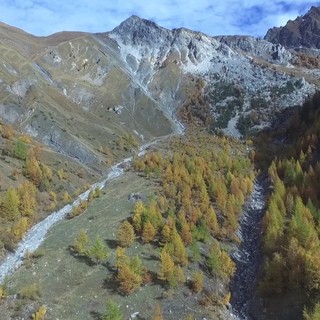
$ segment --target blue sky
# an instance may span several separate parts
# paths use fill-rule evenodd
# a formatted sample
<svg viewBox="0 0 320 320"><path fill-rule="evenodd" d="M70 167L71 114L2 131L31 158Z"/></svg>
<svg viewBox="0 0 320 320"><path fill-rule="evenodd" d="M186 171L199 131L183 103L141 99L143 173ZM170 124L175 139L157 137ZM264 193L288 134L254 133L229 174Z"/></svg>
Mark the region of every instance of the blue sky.
<svg viewBox="0 0 320 320"><path fill-rule="evenodd" d="M63 0L0 0L0 21L15 26L35 35L42 36L61 31L76 31L103 32L111 30L133 14L137 15L143 18L152 20L162 26L169 28L185 27L194 30L201 31L210 35L237 34L247 34L257 36L263 36L269 27L284 25L288 19L294 19L299 15L306 13L312 5L320 5L320 1L306 0L276 1L268 0L264 6L261 0L162 0L155 1L147 0L79 0L75 1Z"/></svg>

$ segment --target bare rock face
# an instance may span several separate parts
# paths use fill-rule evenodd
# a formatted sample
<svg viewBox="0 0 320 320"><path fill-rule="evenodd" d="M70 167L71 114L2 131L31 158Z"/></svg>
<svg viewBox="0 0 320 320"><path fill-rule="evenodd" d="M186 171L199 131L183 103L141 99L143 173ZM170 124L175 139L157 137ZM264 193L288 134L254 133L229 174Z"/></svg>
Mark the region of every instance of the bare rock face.
<svg viewBox="0 0 320 320"><path fill-rule="evenodd" d="M297 48L301 47L314 48L320 49L320 7L313 7L303 16L297 17L294 21L290 20L287 23L284 27L275 28L269 29L264 39L273 43L280 44L288 48Z"/></svg>
<svg viewBox="0 0 320 320"><path fill-rule="evenodd" d="M172 38L171 31L159 26L155 23L146 19L142 19L134 15L122 22L122 23L112 31L112 35L113 34L121 35L121 38L124 44L130 44L128 45L138 46L142 44L146 44L151 47L158 47L170 41Z"/></svg>
<svg viewBox="0 0 320 320"><path fill-rule="evenodd" d="M206 105L207 113L211 115L216 127L225 128L226 133L239 136L238 127L243 127L244 122L246 127L257 129L267 126L281 109L301 104L315 91L314 86L301 79L296 79L284 72L276 71L292 68L292 55L284 46L248 36L235 36L213 37L183 28L170 30L158 26L154 23L134 16L128 19L107 35L118 43L121 56L134 76L151 96L172 113L176 112L189 97L185 92L195 87L194 79L201 79L205 82L202 91L203 96L202 103Z"/></svg>
<svg viewBox="0 0 320 320"><path fill-rule="evenodd" d="M250 55L258 57L271 63L286 65L289 63L292 58L292 54L281 45L277 44L276 46L268 41L248 36L224 36L222 37L216 37L220 42L224 43L233 49L237 51L241 51Z"/></svg>

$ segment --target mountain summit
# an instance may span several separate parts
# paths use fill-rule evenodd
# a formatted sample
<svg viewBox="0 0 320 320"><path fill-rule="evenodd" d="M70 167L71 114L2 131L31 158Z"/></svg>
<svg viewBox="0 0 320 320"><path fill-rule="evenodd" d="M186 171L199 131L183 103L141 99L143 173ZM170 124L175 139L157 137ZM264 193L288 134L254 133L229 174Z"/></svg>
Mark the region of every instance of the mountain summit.
<svg viewBox="0 0 320 320"><path fill-rule="evenodd" d="M320 7L313 6L304 16L300 16L293 20L289 20L284 27L274 27L268 30L265 39L273 43L281 44L286 47L293 48L305 47L309 48L313 48L320 49Z"/></svg>

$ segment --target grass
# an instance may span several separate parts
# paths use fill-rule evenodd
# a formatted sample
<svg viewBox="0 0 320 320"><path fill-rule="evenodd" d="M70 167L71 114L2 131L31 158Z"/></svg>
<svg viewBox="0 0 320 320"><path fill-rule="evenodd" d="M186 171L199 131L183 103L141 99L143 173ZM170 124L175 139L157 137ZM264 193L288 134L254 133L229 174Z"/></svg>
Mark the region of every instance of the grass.
<svg viewBox="0 0 320 320"><path fill-rule="evenodd" d="M155 191L155 186L150 182L128 172L126 175L117 180L110 183L103 196L94 202L86 212L79 217L69 221L64 220L52 229L42 247L45 252L43 256L33 260L31 264L21 267L11 280L10 292L15 293L32 284L37 284L41 289L40 304L45 304L50 308L46 319L93 319L92 314L103 311L106 299L110 297L122 305L123 309L128 315L133 312L141 310L135 294L129 298L118 296L113 281L106 280L113 276L105 265L93 266L84 261L71 255L68 247L73 244L74 239L81 228L87 229L90 238L100 235L106 242L112 255L109 261L112 266L114 258L115 231L121 220L127 217L134 204L128 200L128 195L132 192L141 192L147 197ZM134 247L130 250L132 254L138 253ZM0 310L1 315L6 305L1 305ZM127 303L130 307L126 308Z"/></svg>
<svg viewBox="0 0 320 320"><path fill-rule="evenodd" d="M135 204L127 199L132 192L140 192L146 199L155 193L156 187L154 183L131 172L127 173L118 179L111 182L105 190L103 196L92 203L87 211L80 216L70 220L64 220L52 228L41 248L44 252L43 256L38 257L19 269L10 280L10 294L18 293L23 288L32 284L37 284L41 290L41 297L38 298L37 306L44 304L49 307L46 319L90 320L99 318L105 307L106 300L110 298L120 307L126 319L133 313L138 311L143 319L150 319L153 310L157 302L161 304L166 319L185 319L188 314L193 314L196 309L198 316L205 316L209 319L205 309L201 308L187 286L175 291L171 290L167 291L157 282L143 287L129 296L121 296L117 291L117 284L114 279L114 271L113 267L116 242L115 234L118 226L123 219L127 218ZM94 240L97 235L104 239L111 255L107 263L95 266L82 259L77 258L70 253L69 246L73 244L74 240L80 229L86 229L90 238ZM151 244L142 246L136 241L126 252L131 257L138 255L142 260L144 265L153 273L157 273L158 253ZM24 304L22 312L31 301L18 299L15 301L15 305ZM4 311L8 312L8 305L3 303L0 307L0 314ZM190 276L193 272L191 264L186 274Z"/></svg>

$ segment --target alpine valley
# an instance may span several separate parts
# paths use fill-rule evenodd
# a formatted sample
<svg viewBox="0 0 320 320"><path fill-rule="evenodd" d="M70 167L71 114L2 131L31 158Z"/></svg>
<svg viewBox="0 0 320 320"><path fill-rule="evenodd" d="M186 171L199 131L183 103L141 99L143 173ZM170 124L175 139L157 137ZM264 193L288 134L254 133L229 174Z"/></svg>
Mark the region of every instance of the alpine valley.
<svg viewBox="0 0 320 320"><path fill-rule="evenodd" d="M281 27L268 30L264 39L247 36L212 36L183 28L170 30L137 16L131 16L112 31L103 33L61 32L45 37L36 37L14 27L0 23L0 308L0 319L69 320L116 319L242 319L318 320L320 316L320 167L319 159L320 117L320 7L312 7L305 15Z"/></svg>

